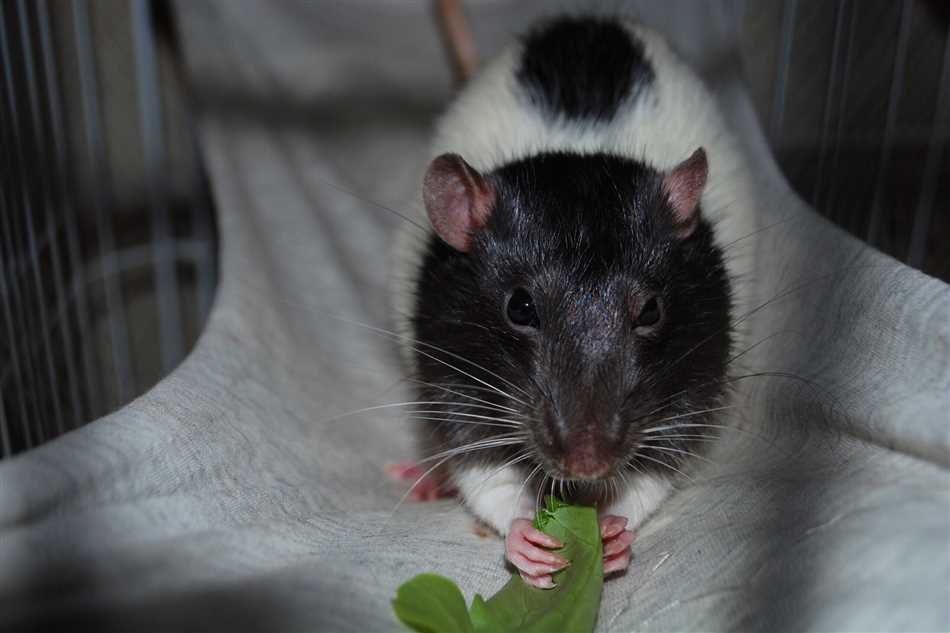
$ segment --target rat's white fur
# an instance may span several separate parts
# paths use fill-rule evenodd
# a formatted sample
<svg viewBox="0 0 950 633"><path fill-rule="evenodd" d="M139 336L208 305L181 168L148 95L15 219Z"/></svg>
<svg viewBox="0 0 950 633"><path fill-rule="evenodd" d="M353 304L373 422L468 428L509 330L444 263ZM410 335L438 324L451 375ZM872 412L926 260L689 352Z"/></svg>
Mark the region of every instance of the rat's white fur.
<svg viewBox="0 0 950 633"><path fill-rule="evenodd" d="M511 467L500 469L489 466L472 466L457 470L453 475L453 480L466 504L477 517L502 535L506 535L513 520L520 518L534 518L537 500L536 490L526 486L524 476ZM670 478L646 474L636 474L627 478L628 484L622 496L615 502L600 510L605 514L613 514L628 518L628 529L635 527L651 514L669 494L673 485Z"/></svg>
<svg viewBox="0 0 950 633"><path fill-rule="evenodd" d="M563 150L585 153L605 152L633 158L665 171L689 157L698 147L704 147L709 161L709 173L702 199L703 216L714 222L718 244L727 245L746 235L753 222L751 205L743 202L752 199L745 163L713 99L699 78L674 54L659 35L633 22L625 25L644 46L644 55L655 71L654 82L626 102L610 122L560 120L552 122L527 100L515 77L522 49L516 43L483 69L462 91L439 122L428 159L447 152L457 153L475 168L485 173L503 164L544 151ZM497 473L491 468L469 468L452 476L471 511L504 534L511 519L533 515L533 492L526 493L528 507L517 497L522 480L512 467ZM417 227L405 224L397 242L395 309L402 333L409 334L407 315L413 311L413 292L425 245ZM670 480L660 477L641 475L628 478L631 485L626 495L609 511L627 516L633 528L652 513L673 487ZM420 193L413 206L421 225L429 226ZM742 266L738 257L727 257L727 268L734 279ZM736 287L735 305L740 314L748 303ZM404 344L407 361L412 364L412 351Z"/></svg>

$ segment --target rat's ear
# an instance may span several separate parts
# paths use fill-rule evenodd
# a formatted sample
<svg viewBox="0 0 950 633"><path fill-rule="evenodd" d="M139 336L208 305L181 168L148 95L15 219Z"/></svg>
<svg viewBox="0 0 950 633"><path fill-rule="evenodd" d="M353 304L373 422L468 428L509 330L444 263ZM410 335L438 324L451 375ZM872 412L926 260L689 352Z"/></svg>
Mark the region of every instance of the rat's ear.
<svg viewBox="0 0 950 633"><path fill-rule="evenodd" d="M701 146L690 157L673 168L664 175L662 187L674 214L674 227L677 235L681 240L689 237L697 227L700 219L699 202L708 176L708 165L705 150Z"/></svg>
<svg viewBox="0 0 950 633"><path fill-rule="evenodd" d="M446 243L458 251L465 252L469 250L473 233L484 227L488 220L495 201L495 190L484 177L457 154L442 154L431 162L425 175L423 186L423 200L433 229Z"/></svg>

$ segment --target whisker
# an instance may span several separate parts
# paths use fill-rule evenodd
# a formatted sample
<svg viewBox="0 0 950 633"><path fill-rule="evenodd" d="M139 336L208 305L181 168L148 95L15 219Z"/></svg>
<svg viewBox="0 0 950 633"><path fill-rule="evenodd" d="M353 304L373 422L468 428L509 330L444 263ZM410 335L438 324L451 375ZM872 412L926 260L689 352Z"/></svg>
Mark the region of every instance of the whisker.
<svg viewBox="0 0 950 633"><path fill-rule="evenodd" d="M664 409L676 404L675 399L681 395L687 393L687 389L683 389L662 399L660 406L631 420L631 423L644 419ZM634 394L632 391L624 400L622 404L625 404ZM698 385L701 387L706 385Z"/></svg>
<svg viewBox="0 0 950 633"><path fill-rule="evenodd" d="M495 469L482 480L482 482L475 487L470 494L473 496L477 494L490 480L503 470L529 458L532 456L532 449L528 448L518 453L511 459L507 461Z"/></svg>
<svg viewBox="0 0 950 633"><path fill-rule="evenodd" d="M639 474L643 475L647 474L641 469L640 469L638 465L631 460L631 461L626 462L626 465L631 467L633 470Z"/></svg>
<svg viewBox="0 0 950 633"><path fill-rule="evenodd" d="M426 386L439 389L457 396L468 398L474 401L488 405L500 410L510 411L508 412L517 413L516 409L495 404L489 401L451 389L445 386L435 383L428 382L416 379L410 379L412 382ZM494 390L487 390L490 391L494 394Z"/></svg>
<svg viewBox="0 0 950 633"><path fill-rule="evenodd" d="M449 422L459 424L469 424L471 425L518 429L523 425L517 424L506 424L498 422L488 422L476 420L466 420L450 417L422 416L411 415L408 419L418 421Z"/></svg>
<svg viewBox="0 0 950 633"><path fill-rule="evenodd" d="M476 381L491 389L495 392L525 406L529 406L524 401L519 399L491 384L433 355L411 346L413 350L445 366L458 372L463 375ZM448 352L444 352L453 356L457 356Z"/></svg>
<svg viewBox="0 0 950 633"><path fill-rule="evenodd" d="M337 315L327 315L333 318L354 325L368 329L372 331L404 342L408 341L411 349L464 375L486 386L494 389L499 393L527 407L526 403L506 393L497 387L462 370L441 359L419 349L417 345L429 348L471 365L502 381L509 386L520 391L526 396L530 397L529 393L517 385L477 363L443 348L405 335Z"/></svg>
<svg viewBox="0 0 950 633"><path fill-rule="evenodd" d="M409 410L406 414L417 414L455 416L508 423L515 424L519 426L523 426L522 421L478 414L440 410Z"/></svg>
<svg viewBox="0 0 950 633"><path fill-rule="evenodd" d="M519 506L520 499L528 483L543 466L539 463L531 470L519 489L519 491L512 509L512 513L509 519L509 523L514 518L514 514Z"/></svg>
<svg viewBox="0 0 950 633"><path fill-rule="evenodd" d="M739 405L728 405L726 406L718 407L697 411L693 411L657 420L658 423L699 415L735 408ZM652 432L653 428L642 431L644 433Z"/></svg>
<svg viewBox="0 0 950 633"><path fill-rule="evenodd" d="M731 247L740 242L753 236L781 225L791 220L798 219L802 219L797 216L789 216L782 219L737 238L721 247L722 252L728 251Z"/></svg>
<svg viewBox="0 0 950 633"><path fill-rule="evenodd" d="M714 424L692 423L687 423L685 424L677 424L658 427L653 427L647 430L641 431L641 433L653 433L671 429L692 428L705 428L728 429L743 432L750 432L735 426Z"/></svg>
<svg viewBox="0 0 950 633"><path fill-rule="evenodd" d="M652 441L661 441L671 439L687 439L703 441L714 441L720 439L717 435L703 434L664 434L654 436L649 436L641 438L643 442Z"/></svg>
<svg viewBox="0 0 950 633"><path fill-rule="evenodd" d="M542 507L542 499L545 482L549 477L549 476L546 472L539 485L536 502L536 507Z"/></svg>
<svg viewBox="0 0 950 633"><path fill-rule="evenodd" d="M483 409L492 408L481 405L475 405L467 403L458 403L438 401L406 401L408 402L391 403L366 407L339 414L322 419L315 422L317 424L321 424L336 421L348 417L364 413L391 408L401 407L431 405L444 405L449 406L453 405ZM439 411L439 413L447 413L447 411Z"/></svg>
<svg viewBox="0 0 950 633"><path fill-rule="evenodd" d="M724 328L712 333L688 350L665 368L661 373L669 372L688 356L717 336L728 330L733 329L757 313L773 304L810 287L814 283L834 278L845 273L850 268L864 268L868 266L845 266L840 269L828 274L798 282L785 290L778 293L768 300L760 304L733 320ZM855 255L855 261L860 256L860 250Z"/></svg>
<svg viewBox="0 0 950 633"><path fill-rule="evenodd" d="M764 337L733 356L726 361L726 366L732 365L732 363L759 346L780 335L792 333L800 334L797 330L783 329L772 333Z"/></svg>
<svg viewBox="0 0 950 633"><path fill-rule="evenodd" d="M513 433L476 441L459 447L452 448L422 459L416 463L422 464L448 456L449 457L460 455L478 450L500 446L505 446L523 444L526 438L522 433Z"/></svg>
<svg viewBox="0 0 950 633"><path fill-rule="evenodd" d="M423 232L422 235L426 237L431 234L431 230L425 227L403 213L357 192L344 187L316 172L310 173L328 186L342 193L346 194L359 201L385 211L406 222Z"/></svg>
<svg viewBox="0 0 950 633"><path fill-rule="evenodd" d="M694 452L678 449L671 447L655 445L651 444L652 445L642 445L643 448L647 448L651 450L656 450L669 452L683 455L702 460L711 464L719 465L705 457Z"/></svg>
<svg viewBox="0 0 950 633"><path fill-rule="evenodd" d="M667 463L644 454L637 452L634 457L648 460L665 467L681 475L691 482L695 481L691 477L681 470Z"/></svg>

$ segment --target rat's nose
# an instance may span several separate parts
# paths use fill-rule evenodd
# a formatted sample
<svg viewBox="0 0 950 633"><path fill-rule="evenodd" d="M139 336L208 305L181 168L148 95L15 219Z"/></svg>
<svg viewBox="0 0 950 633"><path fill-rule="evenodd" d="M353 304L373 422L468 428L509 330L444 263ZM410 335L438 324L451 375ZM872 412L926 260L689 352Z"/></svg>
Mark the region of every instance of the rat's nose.
<svg viewBox="0 0 950 633"><path fill-rule="evenodd" d="M566 471L573 477L586 480L595 480L607 474L611 467L611 459L602 442L597 440L596 436L591 433L584 433L571 438L565 443L564 450L563 465Z"/></svg>

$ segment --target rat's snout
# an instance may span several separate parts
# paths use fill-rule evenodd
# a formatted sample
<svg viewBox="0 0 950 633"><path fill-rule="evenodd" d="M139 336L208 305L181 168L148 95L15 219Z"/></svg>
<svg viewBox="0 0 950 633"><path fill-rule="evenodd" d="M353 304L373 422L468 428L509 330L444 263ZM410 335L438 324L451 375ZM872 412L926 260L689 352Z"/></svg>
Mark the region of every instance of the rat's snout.
<svg viewBox="0 0 950 633"><path fill-rule="evenodd" d="M548 452L564 475L570 478L584 480L596 480L608 474L613 469L616 460L612 446L612 435L607 428L596 420L588 416L574 420L564 420L549 410L545 415Z"/></svg>

